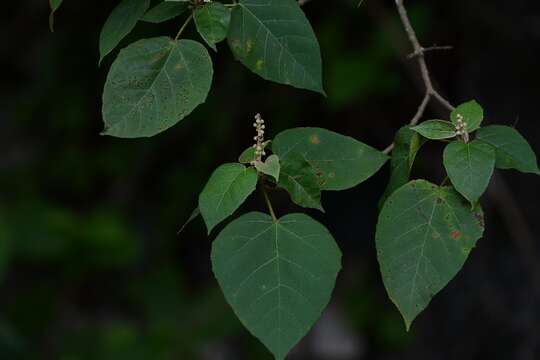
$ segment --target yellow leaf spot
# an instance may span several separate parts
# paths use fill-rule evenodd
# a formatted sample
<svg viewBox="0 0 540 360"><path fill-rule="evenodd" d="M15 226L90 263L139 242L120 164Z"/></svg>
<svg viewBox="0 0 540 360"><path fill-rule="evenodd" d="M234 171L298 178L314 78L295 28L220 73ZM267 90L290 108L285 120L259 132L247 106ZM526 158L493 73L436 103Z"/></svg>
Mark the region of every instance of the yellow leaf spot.
<svg viewBox="0 0 540 360"><path fill-rule="evenodd" d="M258 70L262 70L262 69L264 65L264 60L260 59L258 61L257 59L256 65L256 69Z"/></svg>

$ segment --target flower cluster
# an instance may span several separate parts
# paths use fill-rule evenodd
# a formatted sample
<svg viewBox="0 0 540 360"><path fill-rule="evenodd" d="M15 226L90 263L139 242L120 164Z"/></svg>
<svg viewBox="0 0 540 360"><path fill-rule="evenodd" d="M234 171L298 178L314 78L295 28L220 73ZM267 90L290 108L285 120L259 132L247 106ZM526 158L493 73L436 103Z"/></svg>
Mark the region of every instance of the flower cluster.
<svg viewBox="0 0 540 360"><path fill-rule="evenodd" d="M260 114L255 114L255 121L253 125L256 129L257 135L253 139L257 142L253 146L255 149L255 157L254 161L262 161L262 156L266 155L265 150L264 131L265 127L264 122Z"/></svg>
<svg viewBox="0 0 540 360"><path fill-rule="evenodd" d="M455 125L456 133L457 135L462 137L466 143L467 141L468 143L469 135L468 137L467 127L467 123L463 121L465 120L461 114L457 114L456 127Z"/></svg>

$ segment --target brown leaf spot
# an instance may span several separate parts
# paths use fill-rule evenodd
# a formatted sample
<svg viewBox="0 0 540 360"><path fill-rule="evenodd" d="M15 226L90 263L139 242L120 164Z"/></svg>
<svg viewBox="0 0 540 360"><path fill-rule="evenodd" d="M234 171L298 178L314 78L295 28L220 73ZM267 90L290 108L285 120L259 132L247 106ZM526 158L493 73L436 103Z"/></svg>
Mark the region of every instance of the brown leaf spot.
<svg viewBox="0 0 540 360"><path fill-rule="evenodd" d="M461 232L458 230L453 230L451 233L452 238L457 239L459 239L461 236Z"/></svg>
<svg viewBox="0 0 540 360"><path fill-rule="evenodd" d="M320 140L318 136L316 134L312 134L314 135L311 135L310 140L311 144L317 145L320 144Z"/></svg>

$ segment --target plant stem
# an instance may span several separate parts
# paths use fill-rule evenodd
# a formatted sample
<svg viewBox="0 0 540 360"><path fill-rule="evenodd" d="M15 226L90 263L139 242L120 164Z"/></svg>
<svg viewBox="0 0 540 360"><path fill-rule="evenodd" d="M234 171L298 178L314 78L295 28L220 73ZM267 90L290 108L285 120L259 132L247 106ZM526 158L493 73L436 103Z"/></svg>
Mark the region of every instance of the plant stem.
<svg viewBox="0 0 540 360"><path fill-rule="evenodd" d="M267 205L271 216L274 222L277 222L277 218L274 211L271 203L265 188L263 184L261 187L261 188Z"/></svg>
<svg viewBox="0 0 540 360"><path fill-rule="evenodd" d="M180 29L177 34L175 38L175 41L179 39L181 35L187 26L193 18L193 14L190 14L190 15L186 20L185 22Z"/></svg>

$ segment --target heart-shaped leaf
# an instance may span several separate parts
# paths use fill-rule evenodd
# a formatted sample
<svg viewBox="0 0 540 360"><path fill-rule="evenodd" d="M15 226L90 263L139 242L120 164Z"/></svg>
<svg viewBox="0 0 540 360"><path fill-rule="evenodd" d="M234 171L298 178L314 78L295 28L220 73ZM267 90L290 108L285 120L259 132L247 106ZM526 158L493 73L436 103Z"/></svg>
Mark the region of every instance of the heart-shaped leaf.
<svg viewBox="0 0 540 360"><path fill-rule="evenodd" d="M344 190L355 186L372 176L381 168L388 159L385 154L350 137L319 128L296 128L287 130L277 135L273 141L272 148L273 152L279 156L283 163L290 153L298 152L303 154L305 158L312 165L319 180L320 188L324 190Z"/></svg>
<svg viewBox="0 0 540 360"><path fill-rule="evenodd" d="M385 203L379 217L376 235L376 242L378 258L384 283L390 298L398 308L404 319L407 330L418 314L426 308L434 295L444 288L462 267L470 252L483 232L483 214L479 206L473 211L458 193L448 187L439 187L423 180L416 180L408 183L393 193Z"/></svg>
<svg viewBox="0 0 540 360"><path fill-rule="evenodd" d="M254 212L244 215L230 223L218 236L212 246L212 258L213 270L228 302L245 327L264 344L275 356L277 360L282 360L294 345L305 335L320 316L330 299L341 264L341 253L333 238L325 227L304 214L293 214L285 216L275 222L266 214Z"/></svg>
<svg viewBox="0 0 540 360"><path fill-rule="evenodd" d="M180 15L185 12L188 8L188 2L171 2L163 1L158 4L146 12L141 19L143 21L153 23L161 23L172 19Z"/></svg>
<svg viewBox="0 0 540 360"><path fill-rule="evenodd" d="M461 141L455 141L448 144L444 150L443 159L444 165L450 179L456 190L462 194L474 206L487 187L493 173L495 162L495 151L491 146L478 140L475 140L469 143L465 143Z"/></svg>
<svg viewBox="0 0 540 360"><path fill-rule="evenodd" d="M105 86L103 97L103 116L105 124L104 134L124 138L149 137L168 129L193 111L197 106L205 101L211 85L213 72L211 60L205 47L200 43L189 40L176 41L166 37L139 40L121 51L111 68Z"/></svg>
<svg viewBox="0 0 540 360"><path fill-rule="evenodd" d="M232 12L230 28L228 35L228 42L236 58L251 70L265 79L292 86L324 93L322 82L322 64L319 46L313 30L309 22L300 8L296 0L240 0Z"/></svg>
<svg viewBox="0 0 540 360"><path fill-rule="evenodd" d="M257 174L255 169L251 167L247 168L241 164L232 163L222 165L216 169L211 176L199 197L199 208L207 227L209 233L218 224L233 213L247 198L256 189L257 179Z"/></svg>
<svg viewBox="0 0 540 360"><path fill-rule="evenodd" d="M465 130L470 133L478 129L483 121L484 116L484 112L482 107L474 100L473 100L460 105L451 113L451 122L455 125L459 124L457 119L461 117L463 122L466 123Z"/></svg>
<svg viewBox="0 0 540 360"><path fill-rule="evenodd" d="M390 179L386 189L379 203L379 207L382 207L387 198L396 190L408 182L414 161L418 152L426 140L416 132L411 130L407 125L398 131L394 140L394 149L392 150L391 161L391 170Z"/></svg>
<svg viewBox="0 0 540 360"><path fill-rule="evenodd" d="M255 162L255 166L258 171L262 173L273 177L277 181L279 181L280 171L280 166L279 157L276 155L272 155L267 158L265 162L257 161Z"/></svg>
<svg viewBox="0 0 540 360"><path fill-rule="evenodd" d="M290 153L287 157L281 161L281 168L278 186L288 191L292 201L298 205L308 208L312 208L324 211L321 204L321 190L319 185L319 181L311 164L306 160L302 154L298 153Z"/></svg>
<svg viewBox="0 0 540 360"><path fill-rule="evenodd" d="M120 42L123 38L131 32L138 22L143 16L150 6L150 0L122 0L113 10L104 25L101 31L99 43L100 53L100 63Z"/></svg>
<svg viewBox="0 0 540 360"><path fill-rule="evenodd" d="M212 2L196 8L193 13L196 26L198 31L201 36L212 49L216 51L216 44L222 41L226 38L229 27L231 16L231 12L222 4L218 2Z"/></svg>
<svg viewBox="0 0 540 360"><path fill-rule="evenodd" d="M417 132L426 138L434 140L453 138L457 135L455 126L451 122L440 120L429 120L411 128L413 130Z"/></svg>
<svg viewBox="0 0 540 360"><path fill-rule="evenodd" d="M496 151L496 167L502 169L514 169L526 173L531 173L540 175L540 171L538 167L536 155L529 144L517 130L511 127L498 125L493 125L480 129L477 133L477 139L478 139L494 147Z"/></svg>

